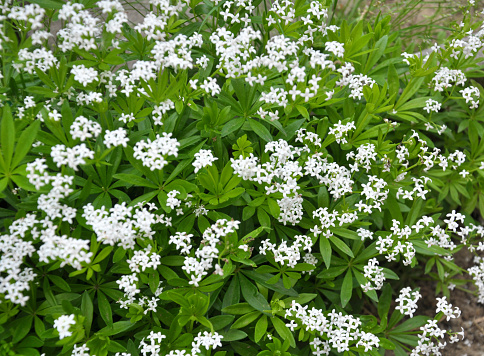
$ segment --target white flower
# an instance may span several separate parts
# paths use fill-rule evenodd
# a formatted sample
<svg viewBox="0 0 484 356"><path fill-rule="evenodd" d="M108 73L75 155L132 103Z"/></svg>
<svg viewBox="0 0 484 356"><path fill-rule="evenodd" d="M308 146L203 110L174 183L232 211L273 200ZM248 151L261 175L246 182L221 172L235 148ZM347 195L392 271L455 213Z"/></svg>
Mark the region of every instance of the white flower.
<svg viewBox="0 0 484 356"><path fill-rule="evenodd" d="M414 313L417 309L417 301L421 298L421 294L417 291L412 291L410 287L406 287L401 290L399 297L395 301L400 304L394 308L402 313L402 314L407 315L412 318Z"/></svg>
<svg viewBox="0 0 484 356"><path fill-rule="evenodd" d="M430 111L438 112L441 108L441 104L437 101L432 99L428 99L426 102L426 107L423 109L428 113L430 113Z"/></svg>
<svg viewBox="0 0 484 356"><path fill-rule="evenodd" d="M74 348L72 352L71 356L90 356L90 351L86 344L84 344L80 346L74 345Z"/></svg>
<svg viewBox="0 0 484 356"><path fill-rule="evenodd" d="M181 201L179 199L175 198L176 196L176 195L180 194L180 192L176 190L173 190L167 193L168 198L167 199L167 206L171 208L172 209L174 209L180 206L181 205Z"/></svg>
<svg viewBox="0 0 484 356"><path fill-rule="evenodd" d="M192 163L195 168L194 172L197 173L202 167L211 166L214 161L218 160L218 157L214 157L212 151L204 149L201 149L199 152L195 153L195 161Z"/></svg>
<svg viewBox="0 0 484 356"><path fill-rule="evenodd" d="M69 148L64 145L60 144L52 147L51 152L51 156L58 167L66 165L72 168L77 171L79 165L85 164L85 159L87 158L94 159L94 152L87 148L85 143Z"/></svg>
<svg viewBox="0 0 484 356"><path fill-rule="evenodd" d="M48 113L48 117L54 121L60 121L60 120L62 116L55 108L54 110Z"/></svg>
<svg viewBox="0 0 484 356"><path fill-rule="evenodd" d="M221 88L220 87L217 83L215 79L216 78L208 77L200 87L202 89L209 94L211 94L213 97L221 92Z"/></svg>
<svg viewBox="0 0 484 356"><path fill-rule="evenodd" d="M72 70L71 68L71 73L74 74L74 80L78 81L80 83L85 87L94 81L99 80L98 73L95 69L91 68L87 68L83 65L82 64L80 65L73 65Z"/></svg>
<svg viewBox="0 0 484 356"><path fill-rule="evenodd" d="M59 333L59 339L64 339L62 338L68 337L72 335L72 331L69 331L70 326L75 325L76 323L74 319L76 315L72 314L70 315L63 315L56 319L53 326Z"/></svg>
<svg viewBox="0 0 484 356"><path fill-rule="evenodd" d="M337 143L339 144L343 143L347 143L346 136L347 138L348 132L349 132L356 129L355 125L353 121L349 121L349 122L345 124L341 124L341 119L338 123L329 128L329 135L334 134Z"/></svg>
<svg viewBox="0 0 484 356"><path fill-rule="evenodd" d="M102 129L100 124L96 122L89 120L83 116L80 116L75 119L70 128L70 133L73 139L80 139L81 141L85 141L89 138L95 138L101 133Z"/></svg>
<svg viewBox="0 0 484 356"><path fill-rule="evenodd" d="M480 94L479 89L473 86L468 87L463 90L458 91L462 93L463 97L466 101L466 103L467 103L471 102L470 109L473 109L478 107ZM472 97L475 96L476 98Z"/></svg>
<svg viewBox="0 0 484 356"><path fill-rule="evenodd" d="M129 122L134 121L136 119L132 112L128 114L122 113L120 117L119 116L119 120L125 123L125 124Z"/></svg>
<svg viewBox="0 0 484 356"><path fill-rule="evenodd" d="M456 69L457 70L452 70L446 67L442 67L442 68L435 72L435 75L432 81L435 82L435 90L440 92L445 91L443 90L452 86L451 82L456 82L457 85L464 85L467 79L464 73L460 70Z"/></svg>
<svg viewBox="0 0 484 356"><path fill-rule="evenodd" d="M436 313L443 312L446 317L447 322L448 321L452 318L456 318L460 317L461 312L459 308L457 307L456 306L453 310L452 308L452 304L448 303L445 296L441 298L436 298L438 302L437 304Z"/></svg>
<svg viewBox="0 0 484 356"><path fill-rule="evenodd" d="M104 143L108 149L117 146L122 145L123 147L127 147L127 142L128 144L129 139L127 136L127 132L126 130L122 128L118 128L117 130L113 130L113 131L106 130L104 137Z"/></svg>
<svg viewBox="0 0 484 356"><path fill-rule="evenodd" d="M344 48L344 44L340 43L336 41L332 41L330 42L326 42L325 45L326 50L333 53L336 57L341 58L344 56L345 49Z"/></svg>
<svg viewBox="0 0 484 356"><path fill-rule="evenodd" d="M172 155L177 157L178 153L178 147L180 144L175 138L171 138L172 134L163 132L161 137L159 134L154 141L149 140L137 142L134 148L134 158L141 160L144 166L149 167L153 171L156 169L162 169L168 162L164 156Z"/></svg>

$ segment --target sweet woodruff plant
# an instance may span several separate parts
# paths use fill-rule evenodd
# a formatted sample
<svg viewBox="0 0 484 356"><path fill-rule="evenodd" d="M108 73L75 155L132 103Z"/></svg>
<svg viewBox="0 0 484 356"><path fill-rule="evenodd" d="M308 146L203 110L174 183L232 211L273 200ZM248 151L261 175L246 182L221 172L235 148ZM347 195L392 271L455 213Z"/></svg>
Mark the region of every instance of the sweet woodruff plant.
<svg viewBox="0 0 484 356"><path fill-rule="evenodd" d="M464 339L464 330L453 330L441 322L460 317L460 309L450 303L453 290L473 281L475 297L484 302L483 220L484 212L484 134L483 87L473 79L484 76L478 55L484 43L482 16L472 1L462 10L460 23L448 23L448 36L423 56L417 48L403 48L399 31L393 31L390 17L378 16L374 22L339 18L331 0L194 0L186 1L150 0L137 23L127 17L133 6L116 1L4 0L0 6L0 179L2 232L0 238L0 355L146 356L169 355L383 355L387 349L396 355L440 355L444 346ZM455 263L454 254L464 248L475 255L475 266L467 270ZM422 296L418 287L421 278L433 279L436 295ZM424 297L436 300L436 311L419 315L418 302Z"/></svg>

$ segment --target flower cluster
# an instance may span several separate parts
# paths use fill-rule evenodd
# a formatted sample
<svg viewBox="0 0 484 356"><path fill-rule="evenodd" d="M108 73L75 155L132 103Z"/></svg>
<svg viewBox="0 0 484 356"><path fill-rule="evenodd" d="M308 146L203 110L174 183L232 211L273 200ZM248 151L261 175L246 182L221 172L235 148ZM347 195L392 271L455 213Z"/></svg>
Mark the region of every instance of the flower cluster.
<svg viewBox="0 0 484 356"><path fill-rule="evenodd" d="M73 139L80 139L81 141L85 141L89 138L95 138L101 133L102 129L100 124L88 119L83 116L80 116L75 119L70 128L70 133Z"/></svg>
<svg viewBox="0 0 484 356"><path fill-rule="evenodd" d="M147 139L147 141L139 141L134 148L134 158L141 160L143 165L151 169L152 171L157 170L161 170L168 162L164 156L172 155L177 157L178 153L178 147L180 144L175 138L171 138L172 134L163 132L161 137L159 134L154 141Z"/></svg>
<svg viewBox="0 0 484 356"><path fill-rule="evenodd" d="M463 97L466 101L466 103L472 103L469 107L470 109L474 109L478 108L480 93L479 89L477 87L471 86L459 91L461 93L462 93Z"/></svg>
<svg viewBox="0 0 484 356"><path fill-rule="evenodd" d="M458 85L464 85L467 79L465 75L461 70L455 69L450 69L446 67L443 67L435 72L435 76L432 80L435 84L434 89L437 91L442 92L446 89L452 87L452 82L454 82Z"/></svg>
<svg viewBox="0 0 484 356"><path fill-rule="evenodd" d="M195 153L195 160L192 164L195 168L194 172L196 173L202 168L207 166L211 166L214 161L218 160L218 157L214 157L212 151L203 149L202 148L199 152Z"/></svg>
<svg viewBox="0 0 484 356"><path fill-rule="evenodd" d="M418 300L422 297L419 291L417 290L412 291L411 287L406 287L401 290L398 297L395 301L399 304L394 308L404 315L408 315L411 319L418 307L417 304Z"/></svg>
<svg viewBox="0 0 484 356"><path fill-rule="evenodd" d="M417 338L396 325L406 316L414 318L420 293L406 287L399 292L395 315L376 328L369 319L345 313L374 299L385 284L382 306L391 304L387 278L395 277L386 264L396 261L412 268L428 256L439 262L439 276L447 286L457 269L452 255L464 245L472 252L484 251L484 227L471 224L465 214L482 205L481 126L468 119L471 110L480 108L480 88L465 85L476 64L472 57L484 46L484 27L462 25L445 45L435 44L424 58L411 54L395 55L389 18L380 18L368 31L365 22L347 22L342 29L329 24L330 1L271 0L266 8L253 0L207 1L195 7L187 0L150 0L142 21L132 26L121 0L82 1L48 2L18 6L18 0L4 0L0 6L0 47L4 54L0 79L6 88L0 92L1 123L0 184L4 202L0 214L5 231L0 236L0 302L6 302L0 323L16 325L29 317L29 306L38 306L34 326L24 337L41 336L44 324L53 324L63 342L44 344L40 352L59 346L77 356L110 350L116 356L203 355L223 346L228 355L242 353L242 340L255 329L254 340L274 333L286 340L281 349L295 341L288 332L300 334L289 353L311 351L316 355L339 353L379 354L390 344L382 339L390 331L398 342L413 341L413 355L439 353L446 333L454 343L460 334L439 328L437 318L456 319L461 313L444 298L438 298L436 320L413 319L423 331ZM82 292L94 284L116 303L114 328L110 328L104 297ZM469 271L479 289L479 302L484 303L484 260L479 258ZM152 325L128 341L118 338L131 317L130 324ZM262 354L282 352L275 343L250 343ZM55 34L45 30L53 13L64 26ZM24 343L23 325L13 332L13 350ZM96 305L94 318L82 317L86 309ZM324 295L305 293L310 283ZM120 343L98 336L106 332ZM44 293L36 293L40 277ZM62 283L68 275L73 284Z"/></svg>
<svg viewBox="0 0 484 356"><path fill-rule="evenodd" d="M56 163L58 167L65 165L77 171L79 165L85 164L85 158L94 159L94 152L88 148L87 148L86 144L82 143L73 147L67 147L63 144L59 144L52 147L51 154L52 159Z"/></svg>
<svg viewBox="0 0 484 356"><path fill-rule="evenodd" d="M91 68L87 68L83 65L79 65L74 65L71 70L71 72L74 76L74 80L75 80L80 83L85 87L89 84L97 80L98 80L98 76L99 74L95 69Z"/></svg>
<svg viewBox="0 0 484 356"><path fill-rule="evenodd" d="M57 318L54 322L54 323L53 327L58 331L59 335L59 339L64 339L62 338L68 337L72 335L72 332L69 330L71 326L76 324L75 319L74 321L75 315L73 314L69 315L63 315Z"/></svg>
<svg viewBox="0 0 484 356"><path fill-rule="evenodd" d="M127 136L127 132L126 130L122 128L118 128L118 129L112 131L106 130L104 137L104 144L108 149L112 147L120 146L127 147L128 141L129 143L129 139Z"/></svg>
<svg viewBox="0 0 484 356"><path fill-rule="evenodd" d="M428 113L430 113L430 111L437 112L441 109L441 103L440 103L437 101L432 99L428 99L426 102L426 107L423 109Z"/></svg>
<svg viewBox="0 0 484 356"><path fill-rule="evenodd" d="M333 134L335 137L336 141L338 144L347 143L347 137L349 132L356 129L355 125L353 121L350 121L345 124L342 124L339 120L338 123L329 128L329 135Z"/></svg>
<svg viewBox="0 0 484 356"><path fill-rule="evenodd" d="M476 264L468 269L469 276L470 275L471 275L477 287L478 295L478 302L482 304L484 304L484 259L476 256L475 261Z"/></svg>
<svg viewBox="0 0 484 356"><path fill-rule="evenodd" d="M367 265L364 268L364 275L366 279L367 277L368 282L362 286L363 291L367 292L371 290L380 290L383 286L385 280L385 276L383 272L383 268L378 267L379 264L376 258L374 258L369 260Z"/></svg>
<svg viewBox="0 0 484 356"><path fill-rule="evenodd" d="M333 309L330 313L325 313L319 309L304 307L293 300L291 307L286 310L285 318L294 318L298 322L289 324L292 330L296 327L300 327L314 335L313 340L311 344L314 349L315 354L322 355L329 355L332 349L340 353L350 350L350 345L363 348L365 352L379 347L380 341L378 337L373 334L362 331L360 319L350 315L344 315L340 312L338 313Z"/></svg>
<svg viewBox="0 0 484 356"><path fill-rule="evenodd" d="M116 244L126 249L132 249L135 245L136 238L143 237L151 237L155 233L152 229L153 224L161 223L171 227L171 218L167 217L163 214L155 214L150 212L150 210L156 210L155 204L148 204L148 208L144 207L142 203L135 207L127 206L124 202L114 206L108 210L104 206L96 210L92 204L88 204L84 206L84 210L82 215L88 225L90 225L97 236L98 241L112 246Z"/></svg>
<svg viewBox="0 0 484 356"><path fill-rule="evenodd" d="M280 245L276 247L276 244L271 243L269 239L263 240L260 249L260 254L265 255L268 251L273 255L275 262L294 268L298 263L301 259L300 250L307 251L307 255L311 253L312 241L310 237L303 235L296 235L294 238L295 240L292 245L288 246L287 241L283 241Z"/></svg>
<svg viewBox="0 0 484 356"><path fill-rule="evenodd" d="M214 266L213 262L219 255L219 245L222 244L221 238L233 233L238 229L240 222L235 220L230 221L223 219L219 219L209 228L208 228L203 232L201 245L195 250L195 257L187 256L184 260L184 265L182 268L188 275L189 273L191 279L189 283L190 284L198 287L204 276L208 274L208 270L214 267L220 269L220 266ZM176 243L176 237L172 240Z"/></svg>

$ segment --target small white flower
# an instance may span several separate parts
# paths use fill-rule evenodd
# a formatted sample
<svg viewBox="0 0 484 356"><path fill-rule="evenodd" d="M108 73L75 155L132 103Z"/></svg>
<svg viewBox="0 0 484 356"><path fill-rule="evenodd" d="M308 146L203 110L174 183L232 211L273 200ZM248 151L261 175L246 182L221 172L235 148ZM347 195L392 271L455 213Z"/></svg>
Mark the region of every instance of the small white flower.
<svg viewBox="0 0 484 356"><path fill-rule="evenodd" d="M75 315L73 314L69 315L63 315L56 319L53 326L59 333L59 339L64 339L62 338L68 337L72 335L72 332L68 330L71 326L76 324L75 319L74 321Z"/></svg>
<svg viewBox="0 0 484 356"><path fill-rule="evenodd" d="M108 149L117 146L122 145L123 147L127 147L127 142L128 144L129 139L127 136L127 132L126 130L122 128L118 128L117 130L113 130L113 131L106 130L104 137L104 143Z"/></svg>
<svg viewBox="0 0 484 356"><path fill-rule="evenodd" d="M218 157L214 157L212 151L204 149L201 149L199 152L195 153L195 161L192 163L195 168L194 172L196 173L202 168L207 166L211 166L214 161L218 160Z"/></svg>
<svg viewBox="0 0 484 356"><path fill-rule="evenodd" d="M94 81L99 80L98 73L95 69L91 68L87 68L83 65L82 64L80 65L73 65L71 72L74 76L74 80L75 80L80 83L85 87Z"/></svg>

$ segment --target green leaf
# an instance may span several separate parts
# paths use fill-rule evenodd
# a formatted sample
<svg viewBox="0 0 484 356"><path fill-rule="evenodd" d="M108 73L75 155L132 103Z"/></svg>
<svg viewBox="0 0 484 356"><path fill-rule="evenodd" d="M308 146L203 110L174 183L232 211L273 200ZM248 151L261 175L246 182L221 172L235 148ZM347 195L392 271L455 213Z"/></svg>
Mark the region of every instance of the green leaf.
<svg viewBox="0 0 484 356"><path fill-rule="evenodd" d="M320 236L319 238L320 242L320 252L323 258L323 260L327 268L331 267L330 266L331 261L332 251L331 245L328 239L324 236Z"/></svg>
<svg viewBox="0 0 484 356"><path fill-rule="evenodd" d="M348 267L347 265L343 265L343 266L332 267L326 270L321 271L317 276L317 278L332 279L342 274Z"/></svg>
<svg viewBox="0 0 484 356"><path fill-rule="evenodd" d="M142 202L148 202L152 199L158 194L159 190L156 190L149 192L138 197L129 203L129 206L134 206L139 203Z"/></svg>
<svg viewBox="0 0 484 356"><path fill-rule="evenodd" d="M420 215L421 209L423 205L424 201L420 198L416 198L413 203L411 209L408 213L405 221L405 225L412 225L416 222Z"/></svg>
<svg viewBox="0 0 484 356"><path fill-rule="evenodd" d="M256 208L251 206L247 206L243 209L242 216L242 220L245 221L251 218L254 214L256 210ZM8 182L8 179L6 178L3 179L7 182L5 182L5 188Z"/></svg>
<svg viewBox="0 0 484 356"><path fill-rule="evenodd" d="M17 167L21 160L26 156L30 149L36 137L38 131L40 127L40 121L36 119L29 127L25 129L20 136L18 143L15 149L15 153L13 157L12 164L13 168Z"/></svg>
<svg viewBox="0 0 484 356"><path fill-rule="evenodd" d="M261 226L251 232L245 235L241 240L242 241L248 240L249 239L253 239L259 236L262 232L266 230L268 228L264 227Z"/></svg>
<svg viewBox="0 0 484 356"><path fill-rule="evenodd" d="M394 343L387 339L382 337L379 337L380 341L380 347L383 347L383 349L388 350L394 350L396 347Z"/></svg>
<svg viewBox="0 0 484 356"><path fill-rule="evenodd" d="M189 309L191 306L187 299L178 292L174 290L171 290L164 292L161 294L161 298L165 300L170 300L174 302L187 309Z"/></svg>
<svg viewBox="0 0 484 356"><path fill-rule="evenodd" d="M276 317L272 318L271 317L271 321L274 326L276 331L280 335L283 340L289 340L291 347L296 347L295 339L294 338L293 334L285 324L283 321Z"/></svg>
<svg viewBox="0 0 484 356"><path fill-rule="evenodd" d="M15 174L11 176L11 177L14 183L21 188L27 191L36 191L35 186L29 182L29 180L26 176L22 175ZM24 167L26 166L22 166L20 167Z"/></svg>
<svg viewBox="0 0 484 356"><path fill-rule="evenodd" d="M8 184L9 180L9 178L5 177L0 180L0 193L4 191ZM16 214L11 214L14 215Z"/></svg>
<svg viewBox="0 0 484 356"><path fill-rule="evenodd" d="M107 246L97 255L93 262L90 263L95 264L96 264L100 262L110 255L113 249L113 246Z"/></svg>
<svg viewBox="0 0 484 356"><path fill-rule="evenodd" d="M378 314L381 320L382 319L387 318L390 307L392 300L392 288L389 284L385 284L383 288L382 287L382 292L379 299L377 309L378 307Z"/></svg>
<svg viewBox="0 0 484 356"><path fill-rule="evenodd" d="M241 117L233 119L232 119L225 123L221 131L221 136L222 138L228 135L233 132L237 131L244 124L246 119Z"/></svg>
<svg viewBox="0 0 484 356"><path fill-rule="evenodd" d="M258 321L256 324L255 329L254 336L255 342L259 342L262 337L266 333L268 325L268 317L265 315L263 315Z"/></svg>
<svg viewBox="0 0 484 356"><path fill-rule="evenodd" d="M56 275L48 275L49 279L58 287L64 291L69 292L71 291L69 284L62 278Z"/></svg>
<svg viewBox="0 0 484 356"><path fill-rule="evenodd" d="M247 303L239 303L223 308L222 311L223 313L234 314L234 315L245 314L253 312L255 310L252 306Z"/></svg>
<svg viewBox="0 0 484 356"><path fill-rule="evenodd" d="M1 125L1 138L0 136L1 149L3 153L3 157L5 164L5 169L7 172L10 168L10 164L12 159L14 147L15 139L15 127L10 107L9 105L5 105L3 109L3 115Z"/></svg>
<svg viewBox="0 0 484 356"><path fill-rule="evenodd" d="M110 327L113 325L112 314L111 306L107 298L102 292L98 291L98 297L97 299L98 303L98 307L101 317L106 324Z"/></svg>
<svg viewBox="0 0 484 356"><path fill-rule="evenodd" d="M309 120L309 114L307 110L304 106L300 105L296 105L296 108L299 113L305 118Z"/></svg>
<svg viewBox="0 0 484 356"><path fill-rule="evenodd" d="M113 263L117 263L118 262L125 256L127 251L124 248L120 247L119 246L113 255Z"/></svg>
<svg viewBox="0 0 484 356"><path fill-rule="evenodd" d="M128 320L129 321L121 321L113 323L112 326L108 326L102 329L98 332L99 335L104 336L110 336L119 334L128 330L132 328L135 324Z"/></svg>
<svg viewBox="0 0 484 356"><path fill-rule="evenodd" d="M267 200L268 206L272 216L275 218L278 218L280 214L280 209L279 205L276 200L272 199L273 198L268 198Z"/></svg>
<svg viewBox="0 0 484 356"><path fill-rule="evenodd" d="M84 320L84 326L86 334L89 338L89 335L93 319L93 304L88 292L84 291L81 302L81 311L85 319Z"/></svg>
<svg viewBox="0 0 484 356"><path fill-rule="evenodd" d="M250 127L258 136L264 140L264 141L269 142L273 141L273 139L269 131L264 125L257 121L252 119L248 119Z"/></svg>
<svg viewBox="0 0 484 356"><path fill-rule="evenodd" d="M215 331L219 330L225 327L231 323L234 320L235 316L233 315L218 315L214 317L213 317L209 320L213 327Z"/></svg>
<svg viewBox="0 0 484 356"><path fill-rule="evenodd" d="M262 312L272 310L266 299L258 290L256 286L249 281L243 274L239 274L239 278L242 294L244 298L253 308Z"/></svg>
<svg viewBox="0 0 484 356"><path fill-rule="evenodd" d="M28 93L41 95L42 96L50 98L53 98L59 95L59 94L50 89L44 87L38 86L30 86L25 89Z"/></svg>
<svg viewBox="0 0 484 356"><path fill-rule="evenodd" d="M283 301L286 305L290 305L291 304L293 300L302 305L309 303L311 300L315 299L318 295L319 294L306 293L302 293L297 297L292 297L284 299Z"/></svg>
<svg viewBox="0 0 484 356"><path fill-rule="evenodd" d="M415 99L414 99L407 102L399 107L400 112L401 111L405 111L414 109L418 108L422 108L426 105L426 101L431 97L420 97Z"/></svg>
<svg viewBox="0 0 484 356"><path fill-rule="evenodd" d="M234 341L239 340L245 339L247 336L248 335L244 332L240 330L233 329L229 329L227 332L222 334L223 336L223 340L226 342Z"/></svg>
<svg viewBox="0 0 484 356"><path fill-rule="evenodd" d="M269 216L263 209L259 207L257 210L257 214L258 220L261 226L271 227L271 221Z"/></svg>
<svg viewBox="0 0 484 356"><path fill-rule="evenodd" d="M45 326L41 319L37 316L35 316L34 323L34 327L35 333L39 336L43 334L44 331L45 333Z"/></svg>
<svg viewBox="0 0 484 356"><path fill-rule="evenodd" d="M116 53L112 52L109 52L107 56L103 59L103 61L109 64L116 65L122 64L126 61L123 58L119 57Z"/></svg>
<svg viewBox="0 0 484 356"><path fill-rule="evenodd" d="M15 328L13 332L13 337L12 341L15 345L17 343L25 337L29 332L32 326L33 320L33 316L29 315L16 320L15 321ZM10 327L14 327L14 325L10 325Z"/></svg>
<svg viewBox="0 0 484 356"><path fill-rule="evenodd" d="M154 272L150 272L149 275L149 286L152 293L155 294L155 293L158 288L160 281L160 277L158 272L156 271Z"/></svg>
<svg viewBox="0 0 484 356"><path fill-rule="evenodd" d="M346 228L331 228L331 232L339 236L350 239L355 240L359 240L361 239L356 231L350 230Z"/></svg>
<svg viewBox="0 0 484 356"><path fill-rule="evenodd" d="M384 205L384 209L386 209L390 212L391 218L391 219L395 219L402 223L403 221L403 216L401 210L398 205L394 192L390 190Z"/></svg>
<svg viewBox="0 0 484 356"><path fill-rule="evenodd" d="M32 335L28 335L19 345L18 343L18 352L22 352L24 348L39 348L43 346L43 341L38 338L38 337Z"/></svg>
<svg viewBox="0 0 484 356"><path fill-rule="evenodd" d="M38 4L39 5L43 8L52 10L53 9L61 9L64 3L62 2L57 1L53 0L30 0L30 3Z"/></svg>
<svg viewBox="0 0 484 356"><path fill-rule="evenodd" d="M247 326L257 319L261 314L261 312L256 310L250 313L244 315L240 317L232 324L231 329L238 329L243 328Z"/></svg>
<svg viewBox="0 0 484 356"><path fill-rule="evenodd" d="M389 85L389 93L397 93L400 87L398 74L392 62L388 67L388 72L387 76Z"/></svg>
<svg viewBox="0 0 484 356"><path fill-rule="evenodd" d="M389 35L385 35L379 39L376 43L374 47L375 51L371 52L371 53L366 63L363 73L368 73L371 68L375 65L382 56L387 48L388 36Z"/></svg>
<svg viewBox="0 0 484 356"><path fill-rule="evenodd" d="M402 105L410 99L420 88L425 79L425 77L420 77L416 78L412 78L402 93L402 94L395 105L394 110L398 111Z"/></svg>
<svg viewBox="0 0 484 356"><path fill-rule="evenodd" d="M283 285L281 280L279 280L275 283L268 283L269 279L273 277L271 274L262 273L258 273L252 270L244 270L243 274L255 281L259 284L264 287L275 291L284 295L293 296L297 297L298 293L292 288L285 288Z"/></svg>
<svg viewBox="0 0 484 356"><path fill-rule="evenodd" d="M115 174L113 177L117 179L121 180L133 185L138 186L150 187L151 188L158 189L158 186L144 178L141 177L133 174L128 174L118 173L120 174Z"/></svg>
<svg viewBox="0 0 484 356"><path fill-rule="evenodd" d="M353 252L351 250L346 244L346 243L341 240L335 236L333 235L334 236L330 236L329 239L337 248L347 255L353 258L354 258Z"/></svg>
<svg viewBox="0 0 484 356"><path fill-rule="evenodd" d="M240 195L245 192L245 188L241 187L237 187L225 193L224 194L223 196L230 198L234 198Z"/></svg>
<svg viewBox="0 0 484 356"><path fill-rule="evenodd" d="M232 279L222 301L222 308L224 308L239 303L240 299L240 290L238 274L236 274Z"/></svg>
<svg viewBox="0 0 484 356"><path fill-rule="evenodd" d="M345 308L351 298L353 289L353 281L351 269L348 269L348 270L344 278L343 283L341 289L341 303L343 308Z"/></svg>
<svg viewBox="0 0 484 356"><path fill-rule="evenodd" d="M427 322L427 320L431 319L430 317L421 315L417 315L412 318L407 320L401 324L397 326L390 331L390 334L398 334L407 331L411 331L421 327L422 326Z"/></svg>

